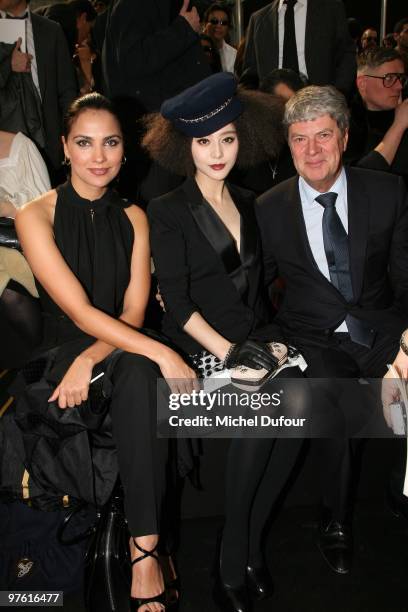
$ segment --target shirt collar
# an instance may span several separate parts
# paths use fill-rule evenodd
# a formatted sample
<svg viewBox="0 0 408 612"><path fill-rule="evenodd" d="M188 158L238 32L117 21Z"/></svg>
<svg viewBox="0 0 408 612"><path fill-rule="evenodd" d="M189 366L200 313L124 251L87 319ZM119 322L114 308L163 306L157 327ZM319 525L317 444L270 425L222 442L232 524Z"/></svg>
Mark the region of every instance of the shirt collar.
<svg viewBox="0 0 408 612"><path fill-rule="evenodd" d="M301 7L307 4L307 0L297 0L297 4ZM279 3L278 8L278 12L280 12L282 10L285 0L280 0Z"/></svg>
<svg viewBox="0 0 408 612"><path fill-rule="evenodd" d="M26 9L20 14L27 14L27 19L30 19L30 15L29 6L27 5ZM7 11L1 10L0 11L0 15L2 19L7 18ZM19 15L16 16L19 17ZM11 14L10 15L11 17Z"/></svg>
<svg viewBox="0 0 408 612"><path fill-rule="evenodd" d="M301 177L299 177L299 189L306 199L304 204L310 207L315 207L315 198L322 194L318 191L312 187ZM340 195L346 194L347 185L346 180L346 176L345 171L343 166L339 175L334 183L328 191L336 193Z"/></svg>

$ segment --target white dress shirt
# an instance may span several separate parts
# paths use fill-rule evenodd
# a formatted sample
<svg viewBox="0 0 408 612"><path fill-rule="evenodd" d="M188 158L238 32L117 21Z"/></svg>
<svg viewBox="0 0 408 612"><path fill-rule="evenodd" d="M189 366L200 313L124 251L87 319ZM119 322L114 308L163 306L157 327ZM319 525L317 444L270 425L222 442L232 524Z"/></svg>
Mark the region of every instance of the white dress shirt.
<svg viewBox="0 0 408 612"><path fill-rule="evenodd" d="M330 282L330 275L324 245L322 226L324 207L314 200L322 193L312 188L301 176L299 179L299 189L302 208L309 243L313 256L320 271ZM331 192L338 193L335 208L346 231L348 234L348 213L347 190L347 181L344 167L335 182L329 190ZM347 327L344 321L336 330L336 332L348 332Z"/></svg>
<svg viewBox="0 0 408 612"><path fill-rule="evenodd" d="M38 73L34 41L33 31L31 18L31 14L28 7L23 11L27 13L27 18L23 21L25 21L26 33L26 45L27 47L26 52L32 55L31 66L31 74L34 84L39 95L41 100L41 93L39 84ZM0 11L1 18L6 18L7 13L4 11Z"/></svg>
<svg viewBox="0 0 408 612"><path fill-rule="evenodd" d="M303 74L308 77L305 58L305 34L306 26L307 4L307 0L297 0L294 9L295 33L298 58L299 72ZM280 0L278 10L278 23L279 53L279 68L282 68L283 54L284 28L284 22L286 10L286 4L284 4L284 0Z"/></svg>
<svg viewBox="0 0 408 612"><path fill-rule="evenodd" d="M234 67L237 51L236 49L227 43L223 40L221 48L219 50L220 58L223 71L228 72L234 72Z"/></svg>

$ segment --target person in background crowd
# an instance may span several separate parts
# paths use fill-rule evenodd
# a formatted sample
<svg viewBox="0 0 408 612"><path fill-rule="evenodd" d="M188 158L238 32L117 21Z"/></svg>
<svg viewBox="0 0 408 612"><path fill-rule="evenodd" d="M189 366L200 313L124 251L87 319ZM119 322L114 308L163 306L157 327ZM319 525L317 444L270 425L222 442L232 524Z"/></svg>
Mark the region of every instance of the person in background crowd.
<svg viewBox="0 0 408 612"><path fill-rule="evenodd" d="M111 0L94 0L92 1L95 11L96 11L98 15L106 11L110 4L111 4Z"/></svg>
<svg viewBox="0 0 408 612"><path fill-rule="evenodd" d="M152 166L139 147L140 134L137 119L146 113L158 110L163 101L211 74L211 68L202 49L199 37L200 25L199 15L195 7L189 8L190 0L162 0L155 2L140 0L117 0L109 9L106 20L106 33L102 53L104 93L117 102L122 117L127 140L127 161L121 173L119 188L122 196L136 198L145 205L152 196L167 192L178 183L177 179Z"/></svg>
<svg viewBox="0 0 408 612"><path fill-rule="evenodd" d="M23 207L16 216L16 228L26 257L37 281L45 322L43 348L50 349L47 380L56 385L48 401L55 401L60 409L69 411L87 399L91 379L95 370L104 372L113 386L110 404L113 432L124 495L125 511L131 536L129 544L132 567L131 601L132 610L157 612L165 610L164 584L157 551L160 528L168 443L156 437L157 380L161 375L170 383L173 392L190 392L194 387L195 373L175 351L139 331L142 326L150 288L150 255L147 220L140 208L122 200L109 186L120 170L123 157L123 137L119 122L110 102L99 94L94 93L77 99L71 106L66 117L63 142L65 155L70 160L71 176L67 182ZM70 476L71 486L94 469L92 464L76 465ZM54 469L51 461L44 469L56 489L64 485L53 477ZM17 399L28 416L35 408L24 395ZM39 390L32 392L38 402L48 403ZM63 439L54 439L54 445L63 444ZM35 461L35 453L30 455L30 461ZM94 491L86 491L92 497Z"/></svg>
<svg viewBox="0 0 408 612"><path fill-rule="evenodd" d="M397 44L396 49L400 54L404 62L405 70L408 73L408 17L405 17L400 20L397 23L394 27L394 37Z"/></svg>
<svg viewBox="0 0 408 612"><path fill-rule="evenodd" d="M92 68L94 62L96 58L96 54L91 48L91 30L97 16L97 14L90 0L71 0L66 3L58 3L50 6L45 13L44 16L60 24L66 36L71 56L74 62L77 72L80 94L88 93L93 90L95 83Z"/></svg>
<svg viewBox="0 0 408 612"><path fill-rule="evenodd" d="M31 12L27 0L0 0L0 17L22 18L26 20L27 36L27 53L20 50L21 40L13 46L7 46L0 55L0 129L16 132L21 131L35 142L46 162L52 184L57 184L63 174L62 169L63 152L61 144L62 118L68 107L77 94L77 83L74 70L63 32L60 26L54 22Z"/></svg>
<svg viewBox="0 0 408 612"><path fill-rule="evenodd" d="M387 33L382 40L382 46L386 48L395 48L397 44L393 33Z"/></svg>
<svg viewBox="0 0 408 612"><path fill-rule="evenodd" d="M0 217L15 217L17 209L30 200L49 190L51 187L46 166L37 148L31 140L21 133L16 134L0 130Z"/></svg>
<svg viewBox="0 0 408 612"><path fill-rule="evenodd" d="M44 16L60 24L66 37L71 57L73 56L77 47L89 42L91 30L97 14L90 0L70 0L65 3L57 3L48 7L44 14Z"/></svg>
<svg viewBox="0 0 408 612"><path fill-rule="evenodd" d="M213 73L222 71L221 61L219 53L214 41L211 37L205 34L200 34L200 42L209 63L211 67Z"/></svg>
<svg viewBox="0 0 408 612"><path fill-rule="evenodd" d="M346 153L346 159L363 167L390 172L403 176L408 184L408 100L401 101L403 88L407 81L402 58L396 50L381 47L372 49L358 57L358 64L357 83L358 93L351 105L351 120L349 144Z"/></svg>
<svg viewBox="0 0 408 612"><path fill-rule="evenodd" d="M362 28L360 23L357 19L353 17L349 17L347 20L349 31L351 37L354 42L356 50L356 53L360 52L361 46L360 47L361 41Z"/></svg>
<svg viewBox="0 0 408 612"><path fill-rule="evenodd" d="M296 171L292 159L288 145L285 141L280 150L275 158L271 158L254 167L233 170L231 178L237 184L250 190L254 191L256 195L260 195L277 184L295 175ZM305 79L293 71L288 69L276 69L264 78L259 85L259 90L272 96L276 96L284 102L284 103L293 96L295 92L308 84Z"/></svg>
<svg viewBox="0 0 408 612"><path fill-rule="evenodd" d="M28 265L23 256L17 249L0 246L0 335L3 349L0 366L8 368L19 367L26 362L41 340L41 318L39 312L38 300L34 299L38 296L33 277ZM32 141L20 132L16 134L0 130L0 217L14 218L18 209L27 202L46 192L51 188L46 165L38 150Z"/></svg>
<svg viewBox="0 0 408 612"><path fill-rule="evenodd" d="M368 27L363 33L361 37L361 51L363 52L371 48L374 48L378 46L378 37L377 32L374 28Z"/></svg>
<svg viewBox="0 0 408 612"><path fill-rule="evenodd" d="M331 84L348 96L354 83L356 69L355 44L350 36L343 3L338 0L289 0L285 3L281 0L276 0L252 15L250 20L246 37L246 45L243 66L244 70L248 68L256 72L261 80L275 68L288 68L305 75L310 83L320 85Z"/></svg>
<svg viewBox="0 0 408 612"><path fill-rule="evenodd" d="M215 42L221 59L222 70L229 72L234 72L234 66L237 53L236 49L226 42L228 38L229 28L231 24L231 12L228 6L218 3L213 3L206 11L204 17L204 33L208 34Z"/></svg>

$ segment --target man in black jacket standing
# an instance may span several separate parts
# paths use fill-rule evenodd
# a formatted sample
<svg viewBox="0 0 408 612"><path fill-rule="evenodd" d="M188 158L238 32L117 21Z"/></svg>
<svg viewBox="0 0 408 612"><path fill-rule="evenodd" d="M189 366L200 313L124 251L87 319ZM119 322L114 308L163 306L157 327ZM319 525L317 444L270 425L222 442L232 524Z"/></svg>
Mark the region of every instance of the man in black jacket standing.
<svg viewBox="0 0 408 612"><path fill-rule="evenodd" d="M46 161L54 185L60 177L63 154L61 139L62 131L62 119L70 104L77 95L77 83L74 68L69 54L66 40L59 24L31 12L27 0L0 0L0 17L8 19L24 19L26 28L27 53L22 51L19 43L2 54L0 64L0 98L1 102L0 117L2 128L11 131L21 131L35 140Z"/></svg>
<svg viewBox="0 0 408 612"><path fill-rule="evenodd" d="M107 92L111 98L132 97L144 112L157 111L164 100L182 91L210 74L207 62L202 52L198 35L199 29L199 16L196 8L188 9L189 0L184 0L183 4L173 0L116 0L110 10L103 54L104 74Z"/></svg>
<svg viewBox="0 0 408 612"><path fill-rule="evenodd" d="M252 15L249 24L247 33L243 69L250 69L258 75L261 81L275 68L290 68L305 75L311 84L322 85L330 84L335 86L347 96L351 91L355 76L355 46L349 34L343 3L339 0L275 0Z"/></svg>
<svg viewBox="0 0 408 612"><path fill-rule="evenodd" d="M106 94L120 105L130 147L127 151L128 161L124 170L128 177L124 177L123 194L134 198L136 182L143 179L150 165L141 152L133 146L140 139L135 120L147 112L158 111L163 101L210 75L210 68L202 50L199 37L199 16L195 7L189 9L189 0L115 0L109 10L102 56L103 72ZM177 186L168 176L154 166L142 190L142 199L147 200ZM135 181L135 171L138 175Z"/></svg>
<svg viewBox="0 0 408 612"><path fill-rule="evenodd" d="M392 359L401 334L408 322L408 204L406 190L402 178L386 173L357 168L343 168L342 156L347 144L349 112L344 97L332 87L309 86L299 91L287 102L284 121L288 130L288 141L298 176L281 183L260 197L257 214L262 240L267 281L281 276L287 283L284 298L275 320L283 331L283 339L301 350L308 364L307 377L328 380L323 402L312 415L312 426L316 426L323 476L323 512L318 541L319 548L328 565L337 573L348 573L352 558L350 490L352 455L356 445L336 431L326 436L327 415L332 413L337 401L336 389L342 389L338 378L381 378Z"/></svg>

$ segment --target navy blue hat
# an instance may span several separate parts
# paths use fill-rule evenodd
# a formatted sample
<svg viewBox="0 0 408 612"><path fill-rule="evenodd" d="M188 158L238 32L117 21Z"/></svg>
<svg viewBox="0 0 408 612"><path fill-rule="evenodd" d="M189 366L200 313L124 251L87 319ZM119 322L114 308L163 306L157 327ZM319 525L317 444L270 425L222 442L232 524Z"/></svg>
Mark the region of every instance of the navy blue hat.
<svg viewBox="0 0 408 612"><path fill-rule="evenodd" d="M162 104L160 111L163 117L171 121L176 129L191 137L202 137L213 133L235 120L243 111L242 102L236 97L237 81L232 73L221 72L212 75L174 97L167 100Z"/></svg>

